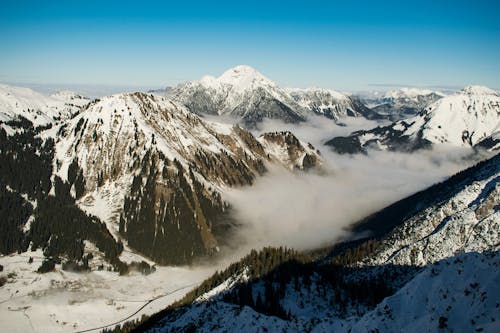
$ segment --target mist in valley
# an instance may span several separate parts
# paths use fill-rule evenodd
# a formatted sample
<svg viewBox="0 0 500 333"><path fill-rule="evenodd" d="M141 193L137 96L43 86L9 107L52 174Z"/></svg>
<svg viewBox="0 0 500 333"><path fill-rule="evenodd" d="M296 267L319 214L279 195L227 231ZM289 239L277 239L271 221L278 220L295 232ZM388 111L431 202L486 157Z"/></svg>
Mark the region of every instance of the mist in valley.
<svg viewBox="0 0 500 333"><path fill-rule="evenodd" d="M340 126L324 118L314 118L308 122L299 125L287 124L277 121L266 121L254 134L259 135L263 132L289 130L303 141L312 143L321 153L323 164L320 170L309 172L290 172L278 167L268 167L268 173L256 180L254 186L228 190L223 198L231 205L234 218L239 224L230 242L232 250L243 256L251 248L258 249L265 246L286 246L301 250L312 249L331 244L342 239L358 236L349 234L348 227L363 218L401 199L444 179L476 163L480 157L471 158L472 150L453 147L442 147L411 153L401 153L382 151L371 151L366 155L338 155L322 144L337 135L346 135L355 130L378 126L376 122L359 119L352 119Z"/></svg>

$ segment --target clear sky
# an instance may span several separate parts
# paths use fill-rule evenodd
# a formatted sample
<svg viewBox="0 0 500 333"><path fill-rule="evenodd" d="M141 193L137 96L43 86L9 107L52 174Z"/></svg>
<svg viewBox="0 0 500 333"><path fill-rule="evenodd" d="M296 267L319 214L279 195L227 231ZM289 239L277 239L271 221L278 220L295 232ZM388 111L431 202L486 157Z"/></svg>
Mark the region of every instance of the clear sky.
<svg viewBox="0 0 500 333"><path fill-rule="evenodd" d="M301 87L314 86L354 91L372 89L385 85L446 86L454 87L477 83L500 89L500 1L473 0L469 1L348 1L293 1L189 1L185 0L169 1L96 1L90 0L68 1L35 1L18 0L0 2L0 81L19 84L27 83L48 84L87 84L164 86L199 78L205 74L220 75L224 70L239 64L250 65L281 85Z"/></svg>

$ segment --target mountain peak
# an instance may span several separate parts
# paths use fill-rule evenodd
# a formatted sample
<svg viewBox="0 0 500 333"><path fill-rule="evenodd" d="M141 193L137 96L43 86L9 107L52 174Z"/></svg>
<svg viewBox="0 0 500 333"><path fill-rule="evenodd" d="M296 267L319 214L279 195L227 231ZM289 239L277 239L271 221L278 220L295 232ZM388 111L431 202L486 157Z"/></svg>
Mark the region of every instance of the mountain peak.
<svg viewBox="0 0 500 333"><path fill-rule="evenodd" d="M259 75L260 73L254 68L250 66L246 65L238 65L225 71L222 76L230 75L234 76L238 76Z"/></svg>
<svg viewBox="0 0 500 333"><path fill-rule="evenodd" d="M238 66L231 68L226 71L217 79L220 83L225 84L234 85L236 89L236 87L244 90L245 89L251 88L257 85L275 85L273 82L255 69L249 66L245 65L238 65Z"/></svg>
<svg viewBox="0 0 500 333"><path fill-rule="evenodd" d="M485 86L473 85L472 85L464 87L460 92L461 94L474 95L496 95L496 96L500 95L499 92L496 91Z"/></svg>

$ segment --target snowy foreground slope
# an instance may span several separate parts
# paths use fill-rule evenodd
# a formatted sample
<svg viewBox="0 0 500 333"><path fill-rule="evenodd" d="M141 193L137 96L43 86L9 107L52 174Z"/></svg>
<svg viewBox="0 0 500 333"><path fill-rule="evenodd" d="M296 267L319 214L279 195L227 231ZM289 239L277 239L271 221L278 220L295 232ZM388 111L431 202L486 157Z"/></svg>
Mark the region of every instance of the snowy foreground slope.
<svg viewBox="0 0 500 333"><path fill-rule="evenodd" d="M500 128L500 93L485 87L475 86L469 86L453 95L445 96L427 107L417 116L392 123L391 125L378 127L370 130L357 131L346 137L336 137L325 143L340 153L351 153L364 152L368 149L396 150L411 151L431 146L444 144L461 147L482 146L487 149L496 149L498 132Z"/></svg>
<svg viewBox="0 0 500 333"><path fill-rule="evenodd" d="M254 253L208 280L179 306L164 311L138 327L138 331L159 332L186 331L195 330L199 332L219 331L356 332L415 332L462 331L497 332L500 328L500 287L498 283L500 276L500 212L499 205L500 154L409 198L422 198L412 208L403 212L409 205L404 200L381 212L382 216L408 215L391 230L379 232L378 236L339 246L323 259L312 261L286 250L266 250L260 253ZM377 215L364 222L365 231L377 226ZM386 221L387 226L395 221Z"/></svg>

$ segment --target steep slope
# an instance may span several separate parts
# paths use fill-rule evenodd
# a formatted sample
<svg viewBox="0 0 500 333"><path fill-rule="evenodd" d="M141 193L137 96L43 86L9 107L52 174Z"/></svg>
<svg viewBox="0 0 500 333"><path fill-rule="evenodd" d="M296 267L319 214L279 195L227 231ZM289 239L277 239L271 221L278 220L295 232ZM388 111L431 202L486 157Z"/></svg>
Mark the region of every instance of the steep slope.
<svg viewBox="0 0 500 333"><path fill-rule="evenodd" d="M286 90L299 105L313 113L335 120L339 120L346 117L357 117L362 116L373 120L374 113L356 98L333 90L314 88L305 89L291 88Z"/></svg>
<svg viewBox="0 0 500 333"><path fill-rule="evenodd" d="M17 87L0 84L0 122L4 123L19 120L21 116L31 122L36 126L45 126L52 124L61 119L67 119L76 113L89 102L86 98L71 92L61 92L48 97L44 95L27 88Z"/></svg>
<svg viewBox="0 0 500 333"><path fill-rule="evenodd" d="M389 234L382 237L372 258L365 260L366 265L381 265L386 264L423 266L454 255L458 253L480 251L499 250L499 234L500 208L498 204L500 200L500 154L468 170L462 172L442 183L395 204L371 218L366 224L373 224L372 230L384 229L377 223L385 221L391 216L397 226ZM398 223L399 216L405 216L403 223Z"/></svg>
<svg viewBox="0 0 500 333"><path fill-rule="evenodd" d="M325 143L340 153L352 153L365 152L370 148L393 150L410 151L428 147L432 145L447 144L462 147L476 146L480 142L488 138L500 129L500 93L484 87L470 86L453 95L444 97L429 106L417 116L396 122L390 125L367 130L357 131L346 137L336 137Z"/></svg>
<svg viewBox="0 0 500 333"><path fill-rule="evenodd" d="M329 256L318 261L285 249L265 249L261 252L254 251L240 262L207 280L177 305L183 305L166 310L139 326L139 331L156 332L179 331L194 329L201 332L233 330L256 331L364 332L369 331L398 332L403 331L413 332L445 330L494 332L498 330L500 314L496 297L500 290L496 282L500 276L499 257L499 223L500 154L458 174L445 181L390 207L364 222L364 228L378 227L377 223L384 223L390 231L377 233L372 237L342 245ZM412 199L420 199L409 208Z"/></svg>
<svg viewBox="0 0 500 333"><path fill-rule="evenodd" d="M388 91L377 101L378 105L372 107L372 111L381 116L381 118L388 119L392 121L396 121L414 116L418 114L428 106L445 96L445 95L439 92L425 89L409 88L400 88L400 89Z"/></svg>
<svg viewBox="0 0 500 333"><path fill-rule="evenodd" d="M191 305L166 312L154 322L147 322L138 328L136 332L218 332L233 331L256 332L359 332L413 332L464 331L495 332L499 329L498 319L500 315L495 297L500 291L497 281L499 277L499 263L500 253L468 253L444 260L419 271L397 292L381 301L377 306L359 307L353 305L360 302L362 292L352 293L353 300L343 303L341 293L348 285L335 289L325 280L331 276L317 274L300 276L298 288L293 286L295 282L289 283L284 287L277 281L274 288L267 282L250 284L251 288L246 287L257 302L270 302L271 290L278 295L279 302L286 312L286 316L270 314L257 305L229 301L229 297L213 296L208 295ZM366 281L361 281L365 283L353 284L349 287L365 291L367 286L377 288ZM296 273L292 273L291 281L296 280Z"/></svg>
<svg viewBox="0 0 500 333"><path fill-rule="evenodd" d="M198 81L189 82L178 86L169 91L169 96L184 105L193 112L199 114L210 114L231 116L242 121L247 126L254 126L265 118L274 119L280 119L287 122L297 122L304 121L305 117L304 110L283 90L270 80L249 66L240 65L226 71L218 78L207 76Z"/></svg>
<svg viewBox="0 0 500 333"><path fill-rule="evenodd" d="M61 138L56 144L57 157L55 164L57 175L71 184L73 192L83 208L103 218L116 237L124 237L131 247L163 264L180 264L216 250L218 243L215 236L218 230L224 230L226 205L220 197L225 188L252 184L254 178L266 170L265 163L274 163L290 169L305 169L320 165L320 159L315 149L302 143L290 134L274 134L275 140L270 140L265 136L257 140L248 132L239 127L206 122L183 107L167 99L150 94L129 93L106 97L93 103L60 131Z"/></svg>
<svg viewBox="0 0 500 333"><path fill-rule="evenodd" d="M37 271L41 273L53 270L56 263L74 270L89 270L89 261L92 256L104 266L118 270L127 267L118 258L124 246L113 238L104 224L95 217L89 216L79 209L70 193L69 185L57 177L53 177L54 141L50 136L44 139L42 134L45 129L39 126L35 128L29 120L24 119L16 124L16 130L9 134L0 126L0 200L2 204L0 208L0 254L5 255L39 250L45 259Z"/></svg>

